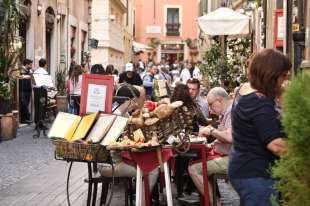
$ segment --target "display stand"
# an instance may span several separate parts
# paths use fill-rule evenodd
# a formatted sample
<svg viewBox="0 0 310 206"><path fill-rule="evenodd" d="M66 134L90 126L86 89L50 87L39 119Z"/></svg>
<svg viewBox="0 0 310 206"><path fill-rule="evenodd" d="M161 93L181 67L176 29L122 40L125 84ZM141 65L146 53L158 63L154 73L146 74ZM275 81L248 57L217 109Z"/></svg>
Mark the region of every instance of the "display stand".
<svg viewBox="0 0 310 206"><path fill-rule="evenodd" d="M88 185L87 200L86 206L91 206L89 205L95 206L96 204L97 194L98 184L100 181L100 176L99 178L93 177L93 172L98 172L97 169L97 163L106 163L111 164L112 170L112 182L110 196L108 200L108 203L104 206L108 206L111 202L113 194L115 177L114 176L114 167L112 159L110 155L106 161L90 161L73 159L65 158L60 158L55 155L55 159L57 160L61 160L65 161L70 162L70 163L67 175L66 186L66 190L68 206L71 206L69 189L70 177L72 166L74 162L82 162L87 163L88 171L88 177L87 181ZM102 198L99 199L101 199L100 204L101 205L103 205Z"/></svg>

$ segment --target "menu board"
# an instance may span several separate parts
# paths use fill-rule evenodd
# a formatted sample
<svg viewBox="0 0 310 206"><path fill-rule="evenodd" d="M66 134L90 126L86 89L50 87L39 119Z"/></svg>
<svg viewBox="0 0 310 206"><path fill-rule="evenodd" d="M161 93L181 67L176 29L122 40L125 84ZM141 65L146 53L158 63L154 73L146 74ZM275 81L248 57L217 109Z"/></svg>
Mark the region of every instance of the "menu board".
<svg viewBox="0 0 310 206"><path fill-rule="evenodd" d="M114 85L114 80L113 76L109 75L93 74L83 74L82 83L81 98L80 111L80 115L83 115L91 113L100 111L106 113L112 113L112 101Z"/></svg>

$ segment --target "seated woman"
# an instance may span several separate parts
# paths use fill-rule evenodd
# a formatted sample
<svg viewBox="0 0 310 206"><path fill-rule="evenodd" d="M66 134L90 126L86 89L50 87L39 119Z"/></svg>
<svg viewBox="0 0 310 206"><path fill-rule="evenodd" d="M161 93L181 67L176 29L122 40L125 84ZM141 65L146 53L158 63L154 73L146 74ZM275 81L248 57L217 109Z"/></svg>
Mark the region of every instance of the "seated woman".
<svg viewBox="0 0 310 206"><path fill-rule="evenodd" d="M197 105L191 97L190 95L188 86L184 84L180 83L175 87L175 88L172 95L170 99L172 101L170 102L179 101L183 101L183 105L185 106L192 112L193 116L193 134L195 134L197 135L199 131L199 125L205 125L206 123L205 117L204 116L200 109L199 109Z"/></svg>
<svg viewBox="0 0 310 206"><path fill-rule="evenodd" d="M171 97L171 102L178 101L183 101L183 105L186 106L193 115L193 129L192 133L194 134L198 134L199 130L199 125L204 125L205 123L205 119L202 113L196 104L193 100L190 95L188 86L184 84L180 83L178 84L177 84ZM184 198L187 195L183 193L183 185L187 186L185 187L186 191L189 195L193 191L194 187L192 180L188 177L184 180L184 175L188 167L189 161L190 161L192 157L186 153L187 154L182 154L177 156L175 160L175 175L177 186L177 190L178 196L180 201L185 201ZM199 202L199 199L197 199L197 202Z"/></svg>
<svg viewBox="0 0 310 206"><path fill-rule="evenodd" d="M144 87L135 86L125 83L118 85L115 92L115 96L124 97L128 99L124 101L119 99L114 102L114 106L117 107L113 113L118 115L127 116L131 113L136 111L142 108L145 97ZM119 152L111 152L111 154L114 165L114 177L136 177L136 168L134 165L127 163L131 161L126 161ZM110 164L99 164L98 169L101 175L107 177L112 177L112 168ZM149 180L150 192L157 181L159 172L157 168L149 173Z"/></svg>

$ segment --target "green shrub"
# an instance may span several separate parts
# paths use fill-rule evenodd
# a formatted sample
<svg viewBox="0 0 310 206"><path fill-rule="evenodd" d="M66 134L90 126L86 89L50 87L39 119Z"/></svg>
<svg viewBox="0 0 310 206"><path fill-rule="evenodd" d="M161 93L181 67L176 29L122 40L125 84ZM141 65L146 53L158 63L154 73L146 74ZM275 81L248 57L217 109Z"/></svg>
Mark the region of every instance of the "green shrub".
<svg viewBox="0 0 310 206"><path fill-rule="evenodd" d="M215 37L211 42L210 48L204 52L203 57L203 62L200 66L200 69L204 76L208 78L208 85L204 85L209 89L216 86L223 86L227 91L232 92L235 87L247 80L247 60L251 54L250 47L250 40L247 38L227 38L227 55L224 57L219 40Z"/></svg>
<svg viewBox="0 0 310 206"><path fill-rule="evenodd" d="M279 191L281 192L282 198L280 205L287 206L310 206L310 128L310 75L305 73L298 75L294 78L284 94L284 101L283 110L284 108L283 124L287 135L288 151L275 165L272 170L274 177L280 179L276 186Z"/></svg>
<svg viewBox="0 0 310 206"><path fill-rule="evenodd" d="M67 95L66 94L66 70L58 69L56 73L56 81L57 85L58 95L63 96Z"/></svg>

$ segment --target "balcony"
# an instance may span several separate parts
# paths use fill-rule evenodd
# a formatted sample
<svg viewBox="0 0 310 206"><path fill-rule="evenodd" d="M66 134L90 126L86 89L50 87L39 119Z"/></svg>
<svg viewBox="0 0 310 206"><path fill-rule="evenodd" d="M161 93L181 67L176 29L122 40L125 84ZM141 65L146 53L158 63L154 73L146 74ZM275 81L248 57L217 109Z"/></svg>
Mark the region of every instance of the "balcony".
<svg viewBox="0 0 310 206"><path fill-rule="evenodd" d="M180 23L167 23L166 26L166 35L169 36L180 36L179 27L180 29Z"/></svg>

